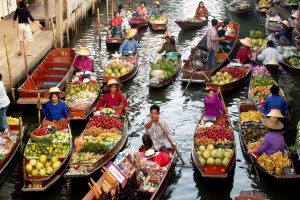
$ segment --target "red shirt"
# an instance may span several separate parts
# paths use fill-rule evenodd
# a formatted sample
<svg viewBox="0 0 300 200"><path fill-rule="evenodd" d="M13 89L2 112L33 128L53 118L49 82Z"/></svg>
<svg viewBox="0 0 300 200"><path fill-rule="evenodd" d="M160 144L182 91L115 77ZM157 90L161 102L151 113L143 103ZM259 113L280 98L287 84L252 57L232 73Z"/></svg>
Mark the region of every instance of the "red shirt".
<svg viewBox="0 0 300 200"><path fill-rule="evenodd" d="M251 49L246 48L242 47L243 48L240 48L237 54L237 59L239 59L242 64L250 63L251 60L250 59L252 55Z"/></svg>
<svg viewBox="0 0 300 200"><path fill-rule="evenodd" d="M122 105L120 104L124 104L125 107L128 107L128 104L124 96L119 92L115 93L114 97L112 97L111 93L106 93L102 96L101 100L97 103L97 108L101 108L104 107L108 108L112 108Z"/></svg>
<svg viewBox="0 0 300 200"><path fill-rule="evenodd" d="M113 18L111 21L112 26L121 26L122 24L122 18L120 17L118 18Z"/></svg>

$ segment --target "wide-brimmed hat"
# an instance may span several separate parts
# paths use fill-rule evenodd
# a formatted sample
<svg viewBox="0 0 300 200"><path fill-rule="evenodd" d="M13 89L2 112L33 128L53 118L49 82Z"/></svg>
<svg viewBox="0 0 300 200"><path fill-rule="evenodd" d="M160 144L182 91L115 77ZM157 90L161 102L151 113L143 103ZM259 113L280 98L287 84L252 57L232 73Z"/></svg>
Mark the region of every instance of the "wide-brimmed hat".
<svg viewBox="0 0 300 200"><path fill-rule="evenodd" d="M298 11L294 12L291 16L294 18L298 18Z"/></svg>
<svg viewBox="0 0 300 200"><path fill-rule="evenodd" d="M160 3L158 1L154 1L156 2L153 2L153 4L157 4L159 7Z"/></svg>
<svg viewBox="0 0 300 200"><path fill-rule="evenodd" d="M64 98L65 97L65 93L61 91L60 90L58 87L53 87L48 90L50 91L45 94L44 95L45 98L49 98L52 93L57 93L59 97L60 98Z"/></svg>
<svg viewBox="0 0 300 200"><path fill-rule="evenodd" d="M138 30L133 28L131 29L127 32L127 33L125 37L125 39L130 39L134 37L138 32Z"/></svg>
<svg viewBox="0 0 300 200"><path fill-rule="evenodd" d="M156 153L154 149L148 149L145 153L145 157L149 159L150 158L154 157L155 156L159 154L157 153Z"/></svg>
<svg viewBox="0 0 300 200"><path fill-rule="evenodd" d="M165 37L172 38L172 36L171 32L167 32L169 31L165 32L164 37L167 38Z"/></svg>
<svg viewBox="0 0 300 200"><path fill-rule="evenodd" d="M279 65L277 61L275 59L271 59L267 64L268 65Z"/></svg>
<svg viewBox="0 0 300 200"><path fill-rule="evenodd" d="M268 128L274 130L281 130L285 127L284 126L278 119L274 118L266 118L262 120L262 124Z"/></svg>
<svg viewBox="0 0 300 200"><path fill-rule="evenodd" d="M287 20L284 20L280 22L287 27L289 27L289 22Z"/></svg>
<svg viewBox="0 0 300 200"><path fill-rule="evenodd" d="M108 91L109 86L113 85L117 85L120 89L123 85L116 80L114 79L110 79L107 84L107 86L106 84L103 88L104 91Z"/></svg>
<svg viewBox="0 0 300 200"><path fill-rule="evenodd" d="M90 55L89 49L86 47L81 47L75 51L76 54L82 56L86 56Z"/></svg>
<svg viewBox="0 0 300 200"><path fill-rule="evenodd" d="M271 110L266 116L270 117L283 118L284 118L284 117L281 112L280 110L276 109L271 109Z"/></svg>
<svg viewBox="0 0 300 200"><path fill-rule="evenodd" d="M248 37L243 38L245 39L240 39L241 44L243 44L243 45L251 48L252 46L252 42L250 38Z"/></svg>

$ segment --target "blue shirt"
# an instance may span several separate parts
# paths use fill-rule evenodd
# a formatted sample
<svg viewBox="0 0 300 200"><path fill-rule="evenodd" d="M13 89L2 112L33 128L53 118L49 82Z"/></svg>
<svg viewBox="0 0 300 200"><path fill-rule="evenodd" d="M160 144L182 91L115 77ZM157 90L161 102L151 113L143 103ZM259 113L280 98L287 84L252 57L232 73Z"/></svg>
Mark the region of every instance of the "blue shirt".
<svg viewBox="0 0 300 200"><path fill-rule="evenodd" d="M288 110L288 106L283 97L282 97L278 95L272 95L268 97L267 97L265 102L265 106L264 113L266 116L271 110L272 109L279 109L281 111L282 115L285 115L287 110Z"/></svg>
<svg viewBox="0 0 300 200"><path fill-rule="evenodd" d="M66 103L60 100L59 100L57 104L55 105L50 101L49 101L43 106L42 111L42 116L46 118L49 121L54 121L54 120L58 121L62 119L63 118L69 118L69 112Z"/></svg>
<svg viewBox="0 0 300 200"><path fill-rule="evenodd" d="M163 9L159 8L152 8L149 13L148 16L159 14L163 13Z"/></svg>
<svg viewBox="0 0 300 200"><path fill-rule="evenodd" d="M141 48L143 46L139 44L138 43L136 40L132 39L128 40L129 39L125 39L120 47L119 52L123 55L136 54L137 50L137 48Z"/></svg>

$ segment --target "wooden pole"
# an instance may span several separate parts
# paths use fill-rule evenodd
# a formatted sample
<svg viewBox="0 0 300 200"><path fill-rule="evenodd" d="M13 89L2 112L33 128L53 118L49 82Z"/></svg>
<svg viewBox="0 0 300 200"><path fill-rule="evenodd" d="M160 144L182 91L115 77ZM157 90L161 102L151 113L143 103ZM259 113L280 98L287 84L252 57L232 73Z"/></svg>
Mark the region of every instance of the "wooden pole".
<svg viewBox="0 0 300 200"><path fill-rule="evenodd" d="M59 0L57 0L55 1L56 17L56 36L58 44L58 47L62 48L64 46L63 35L63 1Z"/></svg>
<svg viewBox="0 0 300 200"><path fill-rule="evenodd" d="M69 26L68 17L66 20L66 32L67 38L67 42L68 48L70 44L69 31Z"/></svg>
<svg viewBox="0 0 300 200"><path fill-rule="evenodd" d="M22 156L23 152L23 150L22 152L23 148L23 138L24 134L23 129L22 117L19 117L19 128L20 142L20 152Z"/></svg>
<svg viewBox="0 0 300 200"><path fill-rule="evenodd" d="M92 0L92 14L94 17L95 11L95 0Z"/></svg>
<svg viewBox="0 0 300 200"><path fill-rule="evenodd" d="M107 26L109 26L109 0L106 0L106 14Z"/></svg>
<svg viewBox="0 0 300 200"><path fill-rule="evenodd" d="M37 103L38 113L38 124L41 124L41 104L40 93L38 93L38 99Z"/></svg>
<svg viewBox="0 0 300 200"><path fill-rule="evenodd" d="M11 75L10 61L9 59L7 47L7 39L5 33L4 36L4 40L5 50L7 63L8 67L8 71L10 86L11 91L14 104L16 101L15 96L15 92L13 82Z"/></svg>
<svg viewBox="0 0 300 200"><path fill-rule="evenodd" d="M29 72L28 68L27 55L25 44L25 41L23 41L23 52L25 65L25 69L27 80L29 77Z"/></svg>
<svg viewBox="0 0 300 200"><path fill-rule="evenodd" d="M57 42L55 32L54 24L52 18L50 18L51 25L52 29L53 37L53 43L55 49L57 46Z"/></svg>
<svg viewBox="0 0 300 200"><path fill-rule="evenodd" d="M98 22L98 31L100 40L101 42L101 23L100 10L101 9L97 8L97 12Z"/></svg>
<svg viewBox="0 0 300 200"><path fill-rule="evenodd" d="M111 19L113 19L114 7L113 9L114 5L114 0L112 0L111 7Z"/></svg>
<svg viewBox="0 0 300 200"><path fill-rule="evenodd" d="M50 27L49 22L49 0L44 0L44 8L45 16L44 21L45 19L45 24L46 30L49 30Z"/></svg>
<svg viewBox="0 0 300 200"><path fill-rule="evenodd" d="M75 34L77 34L77 9L75 9L75 18L74 22L75 26Z"/></svg>

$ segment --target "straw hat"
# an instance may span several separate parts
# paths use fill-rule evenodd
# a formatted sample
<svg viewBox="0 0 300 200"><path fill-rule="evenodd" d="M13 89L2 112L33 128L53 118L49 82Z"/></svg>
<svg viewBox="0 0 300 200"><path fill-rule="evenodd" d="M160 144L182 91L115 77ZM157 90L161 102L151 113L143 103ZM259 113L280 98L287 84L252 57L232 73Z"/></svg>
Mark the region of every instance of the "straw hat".
<svg viewBox="0 0 300 200"><path fill-rule="evenodd" d="M156 153L154 149L148 149L145 153L145 157L149 159L150 158L154 157L155 156L159 154L157 153Z"/></svg>
<svg viewBox="0 0 300 200"><path fill-rule="evenodd" d="M289 22L287 20L283 20L281 23L286 26L289 27Z"/></svg>
<svg viewBox="0 0 300 200"><path fill-rule="evenodd" d="M244 45L251 48L252 46L252 42L250 38L248 37L243 38L245 39L240 39L240 42Z"/></svg>
<svg viewBox="0 0 300 200"><path fill-rule="evenodd" d="M159 7L160 3L157 1L156 1L152 4L157 4Z"/></svg>
<svg viewBox="0 0 300 200"><path fill-rule="evenodd" d="M270 118L266 118L262 120L262 124L268 128L271 129L276 130L280 130L284 128L284 126L278 119Z"/></svg>
<svg viewBox="0 0 300 200"><path fill-rule="evenodd" d="M134 37L138 32L138 30L133 28L131 29L127 32L127 33L125 37L125 39L130 39Z"/></svg>
<svg viewBox="0 0 300 200"><path fill-rule="evenodd" d="M90 55L89 49L86 47L81 47L75 51L76 54L82 56L86 56Z"/></svg>
<svg viewBox="0 0 300 200"><path fill-rule="evenodd" d="M266 116L270 117L283 118L284 118L284 117L281 112L280 110L276 109L271 109L271 110Z"/></svg>
<svg viewBox="0 0 300 200"><path fill-rule="evenodd" d="M293 18L298 18L298 11L297 11L291 15Z"/></svg>
<svg viewBox="0 0 300 200"><path fill-rule="evenodd" d="M268 65L278 65L278 63L275 59L271 59L267 64Z"/></svg>
<svg viewBox="0 0 300 200"><path fill-rule="evenodd" d="M165 32L164 37L166 38L167 37L172 38L172 36L171 32L167 32L169 31Z"/></svg>
<svg viewBox="0 0 300 200"><path fill-rule="evenodd" d="M60 90L58 87L53 87L49 89L49 93L48 91L44 96L45 98L49 98L52 93L57 93L59 97L60 98L61 98L65 97L65 93L61 91Z"/></svg>
<svg viewBox="0 0 300 200"><path fill-rule="evenodd" d="M123 85L116 80L114 79L110 79L107 84L107 86L106 84L103 88L104 91L108 91L109 86L114 85L116 85L120 87L120 89Z"/></svg>

